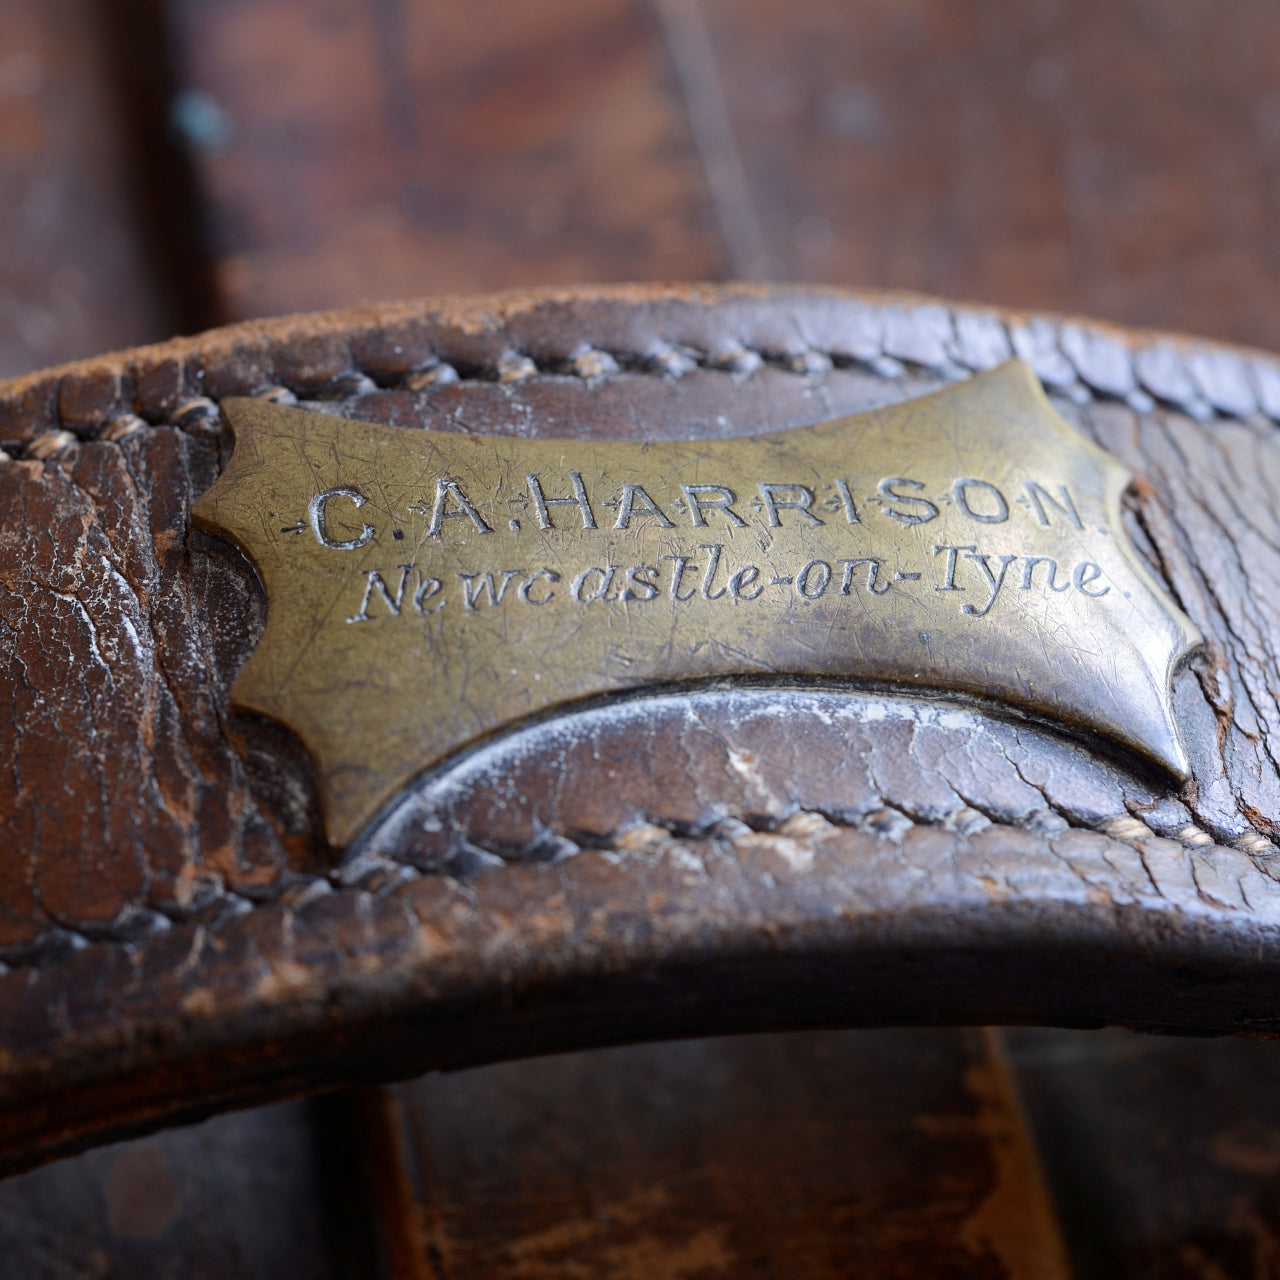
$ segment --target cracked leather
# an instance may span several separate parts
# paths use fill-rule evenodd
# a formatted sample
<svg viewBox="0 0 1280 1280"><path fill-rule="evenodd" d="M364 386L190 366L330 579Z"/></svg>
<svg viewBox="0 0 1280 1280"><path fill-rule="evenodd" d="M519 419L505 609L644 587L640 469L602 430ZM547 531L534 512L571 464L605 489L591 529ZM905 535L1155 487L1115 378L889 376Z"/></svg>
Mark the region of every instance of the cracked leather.
<svg viewBox="0 0 1280 1280"><path fill-rule="evenodd" d="M336 1083L654 1036L820 1025L1029 1022L1244 1034L1280 1033L1280 810L1277 580L1280 576L1280 365L1260 353L1052 318L1015 316L915 299L794 290L642 288L525 294L248 324L0 385L0 1165L6 1170L173 1120ZM977 701L912 697L874 688L733 683L620 698L516 728L419 782L342 858L326 849L308 759L283 728L230 712L228 688L262 631L267 604L249 564L229 545L191 529L188 512L230 455L218 399L263 393L356 419L437 430L619 439L727 437L819 421L926 393L1017 353L1033 365L1060 412L1134 471L1129 533L1208 643L1173 685L1193 778L1182 789L1094 739L1077 739Z"/></svg>

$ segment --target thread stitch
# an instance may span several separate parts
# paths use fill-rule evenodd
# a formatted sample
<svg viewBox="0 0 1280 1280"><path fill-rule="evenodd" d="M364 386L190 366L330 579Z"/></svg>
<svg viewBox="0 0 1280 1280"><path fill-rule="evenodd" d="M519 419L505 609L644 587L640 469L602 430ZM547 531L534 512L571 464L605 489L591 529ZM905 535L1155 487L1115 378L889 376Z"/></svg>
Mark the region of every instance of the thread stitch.
<svg viewBox="0 0 1280 1280"><path fill-rule="evenodd" d="M856 353L810 349L780 353L739 343L704 352L665 342L643 355L589 345L568 361L541 360L510 350L490 367L464 372L439 356L407 374L382 382L357 363L334 380L343 398L399 388L417 393L456 382L493 381L509 386L537 376L575 376L594 383L627 371L678 379L697 368L724 372L745 380L764 367L808 378L821 378L832 369L861 368L894 382L915 374L949 381L964 378L1016 353L1030 364L1046 389L1079 403L1095 399L1123 403L1139 413L1164 405L1202 421L1248 417L1257 413L1280 425L1280 362L1209 342L1185 351L1161 337L1133 350L1095 327L1040 316L1023 322L988 313L924 304L888 312L876 341L862 344ZM212 398L196 395L154 425L190 429L218 410ZM19 450L27 458L45 458L80 441L47 441L60 426L43 431ZM280 404L305 403L306 387L272 384L257 393ZM115 420L97 435L108 440ZM917 326L924 330L909 342L905 337Z"/></svg>

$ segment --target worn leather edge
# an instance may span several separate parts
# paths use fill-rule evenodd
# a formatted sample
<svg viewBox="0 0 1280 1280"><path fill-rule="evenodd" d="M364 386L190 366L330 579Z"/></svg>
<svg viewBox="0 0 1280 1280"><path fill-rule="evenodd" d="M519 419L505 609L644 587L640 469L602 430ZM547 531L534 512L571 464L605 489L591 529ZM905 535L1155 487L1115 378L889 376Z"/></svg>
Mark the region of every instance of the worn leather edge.
<svg viewBox="0 0 1280 1280"><path fill-rule="evenodd" d="M61 431L77 439L95 439L126 414L154 423L170 421L192 398L259 394L279 387L298 397L359 394L361 380L392 387L423 371L509 382L544 372L603 378L618 357L671 377L698 363L744 377L766 360L800 375L819 375L834 362L860 363L886 379L901 375L904 365L952 378L995 366L1014 353L1028 362L1048 389L1078 400L1113 397L1145 412L1161 402L1199 419L1261 415L1280 423L1280 360L1247 348L1067 317L1023 314L940 302L917 295L740 285L734 286L620 286L522 291L469 299L450 298L237 324L192 337L89 359L0 384L0 445L12 456L41 456L72 441L39 439ZM720 340L686 347L672 307L685 307L702 322L715 311ZM571 329L556 326L555 311L573 306ZM662 326L649 319L647 307L664 308ZM537 318L536 333L521 322Z"/></svg>
<svg viewBox="0 0 1280 1280"><path fill-rule="evenodd" d="M658 1038L825 1026L1028 1024L1119 1026L1178 1034L1276 1035L1280 969L1277 928L1242 939L1225 933L1209 911L1187 913L1185 903L1161 903L1165 936L1152 945L1152 907L1076 903L1067 920L1046 909L1050 902L987 894L971 902L856 904L857 858L809 867L803 901L782 912L761 900L759 880L707 842L674 841L621 863L606 850L586 855L574 867L514 867L464 883L441 877L418 878L380 895L335 892L298 907L267 906L215 930L180 930L159 946L81 952L63 973L38 975L27 984L26 1000L74 1005L72 1016L117 979L131 996L79 1022L74 1045L28 1044L20 1070L6 1072L5 1091L14 1102L0 1113L0 1171L9 1173L81 1147L222 1110L355 1081L371 1081L572 1049ZM122 1019L145 993L185 969L191 976L179 1018ZM1020 857L1032 849L1054 859L1053 841L1013 828L992 828L988 838ZM691 862L716 862L717 903L686 895ZM561 904L560 919L518 937L510 922L550 897ZM636 900L662 902L661 935L637 919ZM224 999L246 981L256 997L229 1014ZM1092 838L1096 858L1122 860L1125 852L1103 837ZM754 852L775 877L783 862L768 849L769 835ZM341 966L308 964L340 938ZM441 947L443 919L454 925L455 937ZM939 832L955 849L964 838Z"/></svg>

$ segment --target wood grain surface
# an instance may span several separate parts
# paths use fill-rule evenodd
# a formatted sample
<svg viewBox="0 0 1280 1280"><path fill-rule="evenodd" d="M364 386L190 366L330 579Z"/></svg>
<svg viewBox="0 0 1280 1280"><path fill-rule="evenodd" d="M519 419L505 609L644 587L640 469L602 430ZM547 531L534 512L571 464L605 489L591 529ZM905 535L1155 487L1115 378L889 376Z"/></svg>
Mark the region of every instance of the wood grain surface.
<svg viewBox="0 0 1280 1280"><path fill-rule="evenodd" d="M994 1034L933 1028L911 1032L819 1032L643 1046L510 1064L395 1086L382 1099L386 1129L398 1144L396 1169L405 1210L384 1218L384 1239L403 1233L402 1254L421 1261L423 1277L742 1277L950 1276L1058 1280L1069 1273L1043 1183Z"/></svg>
<svg viewBox="0 0 1280 1280"><path fill-rule="evenodd" d="M1272 1090L1252 1087L1275 1078L1275 1042L1228 1039L1212 1041L1135 1035L1117 1030L1089 1033L1027 1028L1004 1031L1009 1057L1036 1132L1078 1280L1126 1276L1181 1280L1274 1275L1280 1232L1276 1190L1280 1164L1280 1118Z"/></svg>
<svg viewBox="0 0 1280 1280"><path fill-rule="evenodd" d="M38 367L169 335L173 321L136 215L137 189L128 174L133 145L115 83L105 21L92 0L10 0L0 10L0 377L14 376Z"/></svg>
<svg viewBox="0 0 1280 1280"><path fill-rule="evenodd" d="M418 294L585 281L747 278L910 289L1025 308L1075 312L1278 347L1280 266L1272 233L1280 174L1280 17L1268 0L1244 0L1226 13L1213 0L954 3L817 0L782 6L774 0L546 0L532 8L500 2L416 5L401 0L206 4L174 0L170 7L184 85L215 103L228 128L194 138L193 155L209 211L209 242L230 316L262 315Z"/></svg>
<svg viewBox="0 0 1280 1280"><path fill-rule="evenodd" d="M230 314L247 317L409 295L583 280L724 278L727 269L690 132L647 6L637 0L571 0L526 7L496 0L440 5L334 0L322 6L290 1L265 5L235 0L232 4L172 6L190 85L226 115L227 139L193 142L206 196L219 283Z"/></svg>

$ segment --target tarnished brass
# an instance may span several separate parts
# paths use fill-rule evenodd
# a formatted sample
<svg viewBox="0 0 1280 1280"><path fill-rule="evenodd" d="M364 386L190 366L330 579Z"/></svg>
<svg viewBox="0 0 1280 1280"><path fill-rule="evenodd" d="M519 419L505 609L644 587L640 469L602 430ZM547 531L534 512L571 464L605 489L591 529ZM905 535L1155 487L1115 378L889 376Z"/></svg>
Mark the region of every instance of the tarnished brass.
<svg viewBox="0 0 1280 1280"><path fill-rule="evenodd" d="M236 704L274 717L296 731L316 759L329 838L342 846L416 774L504 724L584 697L656 683L720 676L808 676L965 691L1102 733L1182 776L1187 767L1169 703L1172 668L1201 638L1129 548L1120 521L1126 470L1057 416L1028 367L1017 362L907 404L775 434L721 441L628 443L481 437L380 427L245 399L223 404L237 438L231 464L194 511L200 525L236 539L261 573L270 605L265 635L232 690Z"/></svg>

